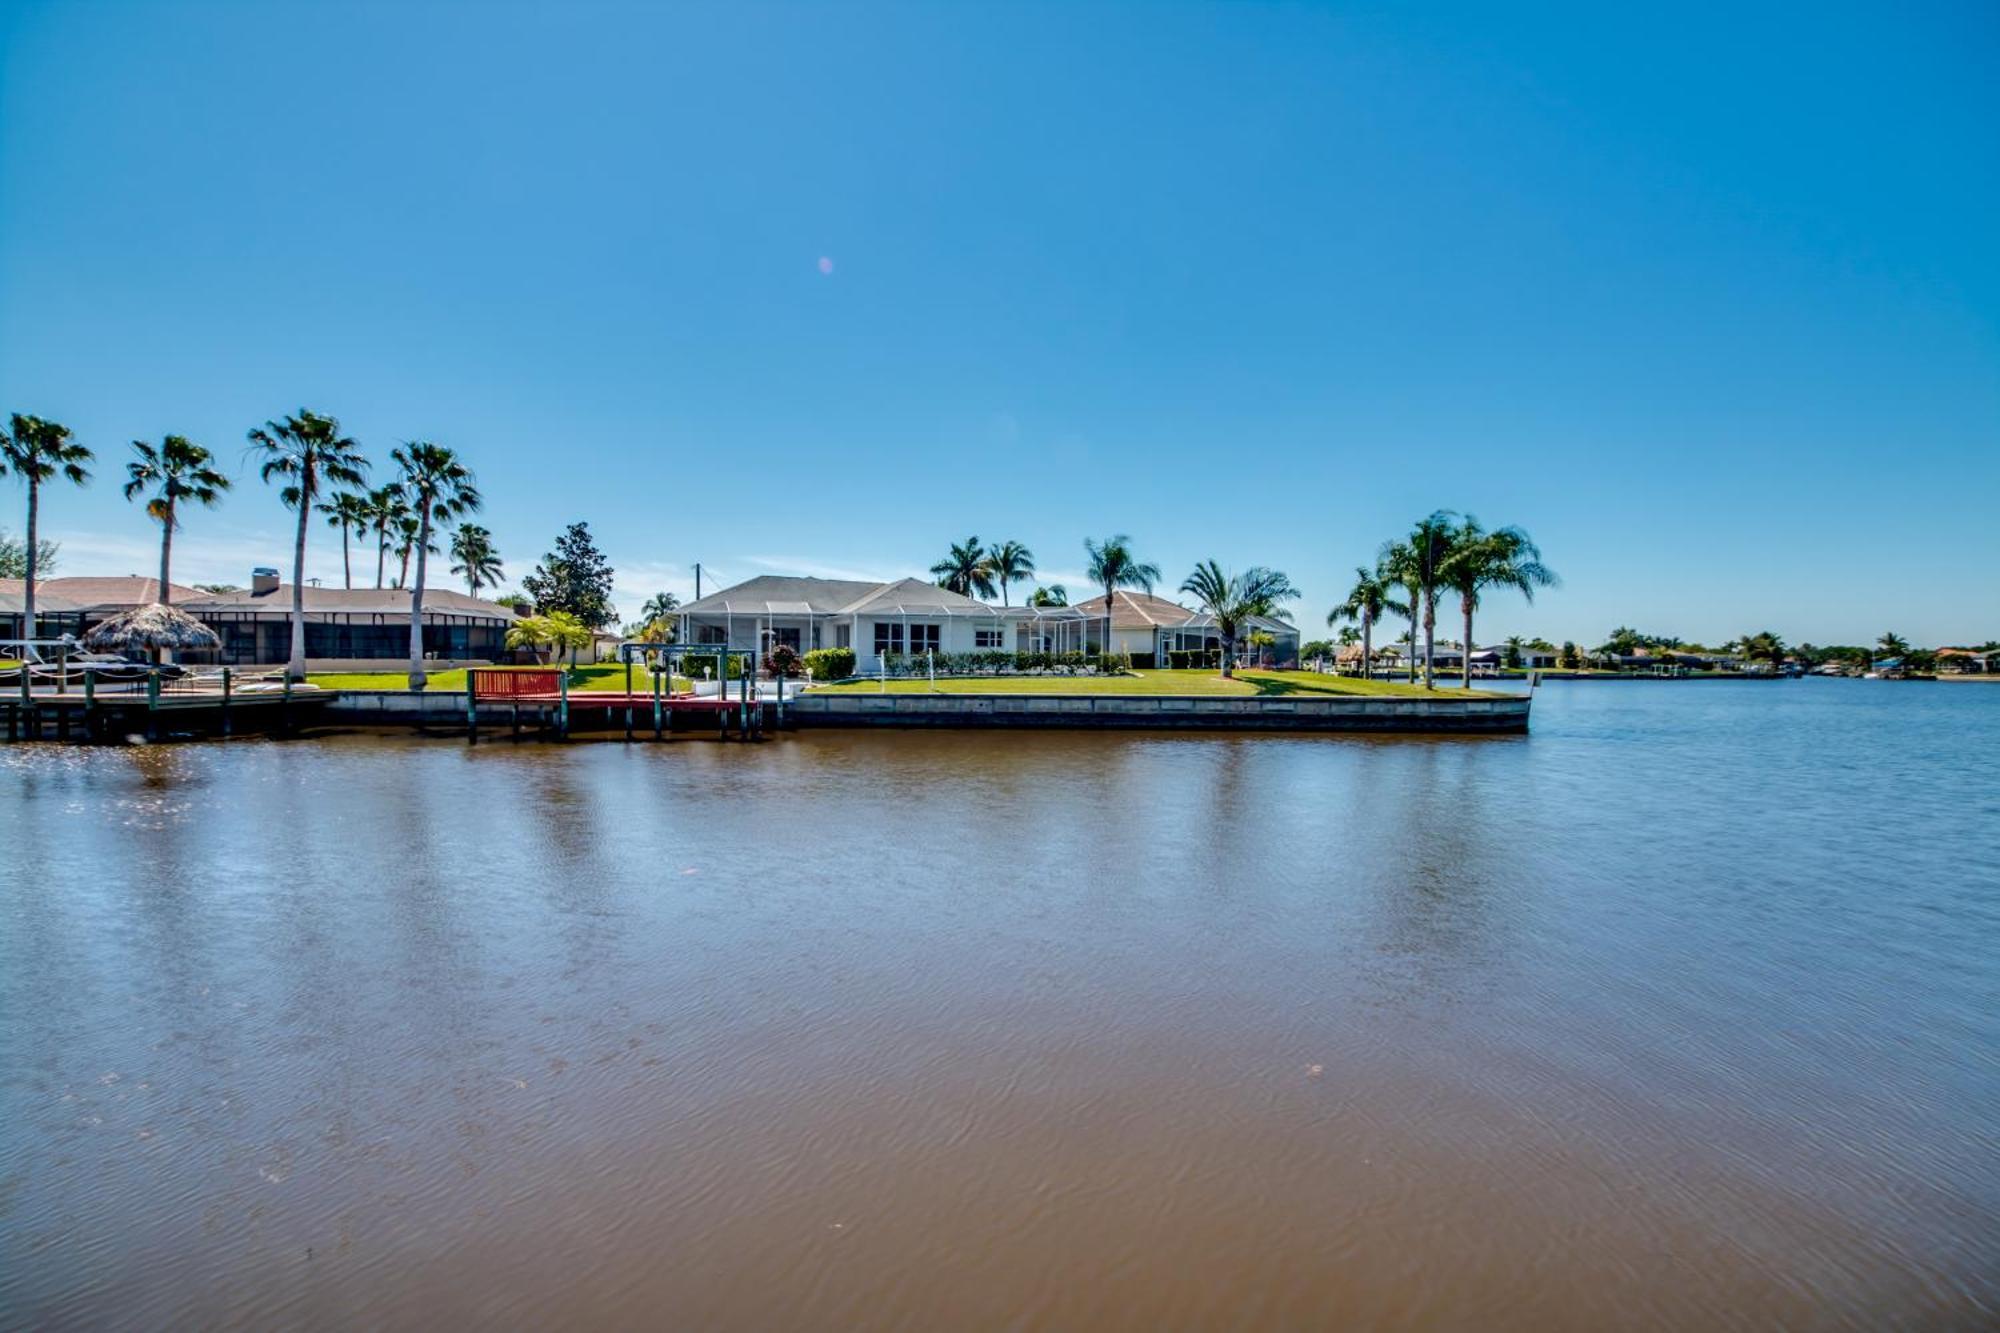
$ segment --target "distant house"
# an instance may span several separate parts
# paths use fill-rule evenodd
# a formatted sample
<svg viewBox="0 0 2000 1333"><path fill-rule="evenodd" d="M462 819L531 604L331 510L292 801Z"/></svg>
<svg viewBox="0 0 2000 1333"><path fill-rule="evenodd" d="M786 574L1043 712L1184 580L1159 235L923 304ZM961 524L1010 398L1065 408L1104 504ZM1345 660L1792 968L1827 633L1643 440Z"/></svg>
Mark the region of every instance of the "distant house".
<svg viewBox="0 0 2000 1333"><path fill-rule="evenodd" d="M1967 649L1953 648L1941 648L1936 653L1936 671L1940 674L1989 674L2000 668L2000 652L1979 652Z"/></svg>
<svg viewBox="0 0 2000 1333"><path fill-rule="evenodd" d="M1157 596L1120 589L1109 602L1112 652L1130 654L1134 667L1142 669L1165 665L1171 652L1220 650L1221 640L1212 616ZM1272 665L1297 665L1300 640L1298 628L1277 617L1253 617L1236 645L1239 658L1253 661L1258 653L1248 642L1249 633L1260 630L1274 639L1266 655ZM1104 637L1107 600L1101 596L1077 604L1073 609L1093 621L1088 632L1093 645Z"/></svg>
<svg viewBox="0 0 2000 1333"><path fill-rule="evenodd" d="M1085 618L1072 608L997 607L950 591L919 578L873 582L768 575L756 577L681 606L677 613L681 643L724 646L733 651L761 654L782 643L802 653L818 648L851 647L864 669L884 655L989 651L1075 651L1085 649Z"/></svg>

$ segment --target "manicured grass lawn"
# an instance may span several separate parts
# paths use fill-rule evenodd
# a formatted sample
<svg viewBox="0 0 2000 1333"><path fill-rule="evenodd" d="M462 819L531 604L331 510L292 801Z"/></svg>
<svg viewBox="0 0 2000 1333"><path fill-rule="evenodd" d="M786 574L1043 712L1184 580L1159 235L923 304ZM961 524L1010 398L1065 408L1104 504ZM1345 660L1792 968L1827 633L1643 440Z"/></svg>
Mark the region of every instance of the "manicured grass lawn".
<svg viewBox="0 0 2000 1333"><path fill-rule="evenodd" d="M308 682L326 689L361 691L374 690L403 690L407 688L407 671L315 674L307 676ZM572 690L617 692L626 689L625 667L615 664L572 667L569 672L569 685ZM426 691L464 692L467 687L467 670L461 668L428 673ZM648 694L652 688L649 672L636 664L631 673L632 690ZM675 677L674 688L686 691L691 686L685 677Z"/></svg>
<svg viewBox="0 0 2000 1333"><path fill-rule="evenodd" d="M1398 682L1365 680L1306 672L1240 669L1233 680L1225 680L1212 670L1144 670L1107 678L1091 676L1025 676L957 677L938 680L934 685L926 679L889 680L886 687L890 693L960 693L1153 695L1276 696L1310 694L1427 697L1425 690ZM859 680L820 688L839 693L879 692L884 688L880 681ZM1428 697L1503 697L1483 691L1456 689L1432 691Z"/></svg>

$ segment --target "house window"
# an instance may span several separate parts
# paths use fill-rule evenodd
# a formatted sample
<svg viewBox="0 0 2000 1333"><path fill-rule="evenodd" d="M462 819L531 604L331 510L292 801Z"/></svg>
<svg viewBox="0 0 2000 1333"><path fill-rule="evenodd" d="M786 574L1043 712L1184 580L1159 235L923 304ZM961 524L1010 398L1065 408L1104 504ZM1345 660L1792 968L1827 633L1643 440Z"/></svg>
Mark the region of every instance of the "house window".
<svg viewBox="0 0 2000 1333"><path fill-rule="evenodd" d="M910 625L909 630L909 653L916 654L940 651L940 627L936 625Z"/></svg>
<svg viewBox="0 0 2000 1333"><path fill-rule="evenodd" d="M1004 639L1004 632L998 628L975 630L974 641L975 648L984 650L999 649L1003 647Z"/></svg>
<svg viewBox="0 0 2000 1333"><path fill-rule="evenodd" d="M900 622L879 622L874 622L874 653L878 655L893 653L901 653L903 649L903 628Z"/></svg>
<svg viewBox="0 0 2000 1333"><path fill-rule="evenodd" d="M838 648L851 648L851 626L846 623L840 623L835 626L835 643Z"/></svg>

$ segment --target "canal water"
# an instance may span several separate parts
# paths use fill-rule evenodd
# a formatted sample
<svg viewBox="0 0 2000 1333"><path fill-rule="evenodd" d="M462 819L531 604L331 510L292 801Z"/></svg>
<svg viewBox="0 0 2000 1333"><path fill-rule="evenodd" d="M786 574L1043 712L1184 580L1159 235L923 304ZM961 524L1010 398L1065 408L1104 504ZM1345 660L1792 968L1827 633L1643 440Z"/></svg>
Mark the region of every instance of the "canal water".
<svg viewBox="0 0 2000 1333"><path fill-rule="evenodd" d="M761 745L481 744L374 737L112 749L0 748L0 1326L597 1325L721 1328L1971 1328L2000 1320L2000 687L1812 680L1764 683L1550 684L1527 737L1472 739L909 733L804 733Z"/></svg>

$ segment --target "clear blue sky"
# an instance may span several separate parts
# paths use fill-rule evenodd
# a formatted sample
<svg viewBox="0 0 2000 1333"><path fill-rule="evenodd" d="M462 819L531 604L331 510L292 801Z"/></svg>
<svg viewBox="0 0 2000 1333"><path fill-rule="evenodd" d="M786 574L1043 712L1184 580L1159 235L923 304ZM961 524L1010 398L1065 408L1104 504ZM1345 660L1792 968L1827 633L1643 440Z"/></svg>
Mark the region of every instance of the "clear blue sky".
<svg viewBox="0 0 2000 1333"><path fill-rule="evenodd" d="M1297 616L1312 628L1383 539L1440 505L1528 527L1567 582L1532 608L1496 600L1480 629L1595 641L1618 622L1710 641L1766 626L1793 640L1863 641L1890 627L1924 643L2000 636L2000 10L1989 4L1626 7L1193 5L670 6L181 5L0 3L0 407L63 419L106 460L93 488L50 496L45 521L73 574L149 571L155 535L111 479L132 437L184 432L238 463L245 428L301 405L333 413L379 457L405 437L452 444L477 467L511 578L524 574L565 522L586 518L617 565L625 612L658 585L687 593L696 559L731 579L764 572L919 573L956 537L1021 538L1077 594L1084 536L1122 531L1177 584L1197 558L1282 567L1307 591ZM286 561L286 514L250 479L220 510L192 518L177 546L182 579L244 581L250 564ZM338 578L334 534L317 529L314 571ZM6 482L0 524L20 531L20 493Z"/></svg>

